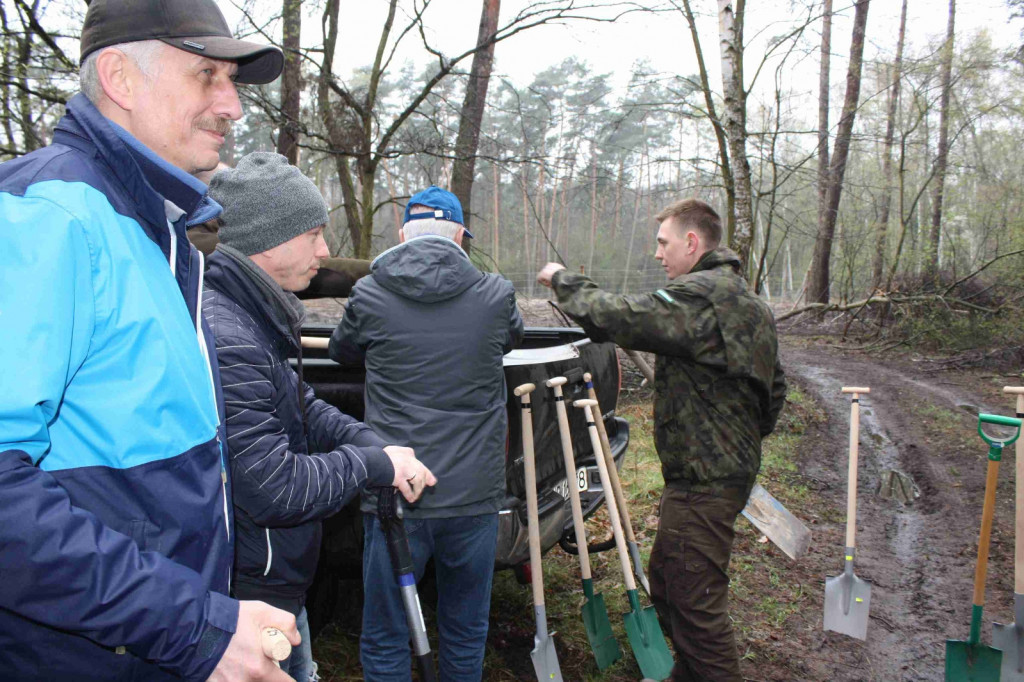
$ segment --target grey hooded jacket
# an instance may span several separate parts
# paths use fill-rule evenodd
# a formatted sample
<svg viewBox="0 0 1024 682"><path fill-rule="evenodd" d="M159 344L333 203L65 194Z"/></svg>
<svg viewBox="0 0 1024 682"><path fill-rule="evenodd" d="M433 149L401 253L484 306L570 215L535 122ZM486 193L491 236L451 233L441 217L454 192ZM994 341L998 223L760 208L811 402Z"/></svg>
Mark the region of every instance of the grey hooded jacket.
<svg viewBox="0 0 1024 682"><path fill-rule="evenodd" d="M355 285L342 320L330 339L329 356L340 364L366 364L365 423L387 442L414 447L417 456L438 478L437 486L427 489L417 504L405 506L408 518L441 518L498 512L505 493L506 398L502 356L521 343L524 331L512 284L502 277L477 271L458 244L443 237L423 236L408 241L380 254L371 265L371 273ZM373 495L364 495L362 509L374 513L377 504Z"/></svg>

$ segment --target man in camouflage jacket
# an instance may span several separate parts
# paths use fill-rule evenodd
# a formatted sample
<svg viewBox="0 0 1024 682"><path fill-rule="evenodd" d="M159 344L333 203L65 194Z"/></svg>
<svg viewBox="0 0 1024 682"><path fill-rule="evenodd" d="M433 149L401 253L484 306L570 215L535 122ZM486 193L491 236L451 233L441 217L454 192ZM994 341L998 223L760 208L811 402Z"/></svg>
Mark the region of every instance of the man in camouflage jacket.
<svg viewBox="0 0 1024 682"><path fill-rule="evenodd" d="M741 681L734 635L728 615L728 567L735 519L744 507L760 467L761 439L772 432L785 399L786 383L778 358L774 319L770 307L748 290L738 255L719 245L722 231L718 215L705 203L687 198L660 212L657 255L668 275L670 284L650 294L616 295L601 291L591 279L550 262L538 275L538 281L552 287L564 312L580 323L594 341L612 341L625 348L656 353L654 418L655 442L666 483L662 499L659 529L649 563L652 600L678 654L672 680Z"/></svg>

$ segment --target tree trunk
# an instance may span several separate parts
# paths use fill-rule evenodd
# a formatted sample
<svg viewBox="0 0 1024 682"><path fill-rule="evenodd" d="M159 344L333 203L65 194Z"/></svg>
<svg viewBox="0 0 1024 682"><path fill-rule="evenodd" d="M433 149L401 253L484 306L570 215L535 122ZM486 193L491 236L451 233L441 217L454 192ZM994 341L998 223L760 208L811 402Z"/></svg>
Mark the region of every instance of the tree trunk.
<svg viewBox="0 0 1024 682"><path fill-rule="evenodd" d="M0 96L2 100L0 104L3 108L3 126L6 137L8 149L14 150L18 148L11 117L8 112L11 112L11 92L6 78L0 85ZM3 32L2 57L2 67L4 75L11 73L11 60L13 49L11 39L10 30L7 19L7 15L2 3L0 3L0 26Z"/></svg>
<svg viewBox="0 0 1024 682"><path fill-rule="evenodd" d="M622 288L622 294L628 293L628 281L630 273L630 267L640 209L643 184L644 157L641 156L638 172L632 224L625 265ZM645 119L643 127L642 137L646 140L647 127L647 123Z"/></svg>
<svg viewBox="0 0 1024 682"><path fill-rule="evenodd" d="M735 227L728 244L739 256L745 269L749 257L753 231L752 200L750 169L746 153L746 93L744 89L743 62L743 28L745 0L718 0L719 14L720 43L725 113L725 127L728 137L729 154L735 194Z"/></svg>
<svg viewBox="0 0 1024 682"><path fill-rule="evenodd" d="M811 274L808 284L808 303L828 303L830 294L830 256L842 190L842 186L856 111L859 99L862 60L867 16L870 0L856 0L846 92L842 114L837 131L834 153L830 162L829 173L828 204L824 224L820 225L813 256Z"/></svg>
<svg viewBox="0 0 1024 682"><path fill-rule="evenodd" d="M594 147L591 151L592 162L591 167L591 218L587 272L592 274L595 249L597 218L597 151Z"/></svg>
<svg viewBox="0 0 1024 682"><path fill-rule="evenodd" d="M452 172L451 190L461 202L466 228L471 224L471 195L481 126L494 56L494 37L496 33L501 0L483 0L481 17L477 42L478 46L488 45L477 50L474 54L461 113ZM469 241L464 239L464 248L469 252Z"/></svg>
<svg viewBox="0 0 1024 682"><path fill-rule="evenodd" d="M872 290L878 289L882 286L887 248L887 232L893 188L892 183L892 149L894 142L894 131L902 78L902 58L904 46L906 20L908 0L903 0L896 55L893 67L892 85L889 94L886 129L884 144L883 176L884 182L883 195L879 206L875 253L873 255L873 269Z"/></svg>
<svg viewBox="0 0 1024 682"><path fill-rule="evenodd" d="M833 0L824 0L823 5L822 35L820 54L818 123L818 173L817 178L818 200L818 235L822 234L827 220L829 176L829 127L830 81L831 31Z"/></svg>
<svg viewBox="0 0 1024 682"><path fill-rule="evenodd" d="M19 45L16 70L17 74L17 80L21 86L18 91L20 126L22 130L23 147L26 154L42 146L33 118L32 103L32 98L30 94L29 71L29 65L33 49L33 32L26 19L22 16L22 23L24 27L24 33L19 39ZM38 8L39 0L35 1L32 8L33 12Z"/></svg>
<svg viewBox="0 0 1024 682"><path fill-rule="evenodd" d="M493 260L496 270L500 271L499 259L500 255L500 236L499 223L500 201L501 186L500 185L500 172L497 164L492 162L493 194L493 212L492 225L493 243L492 247L493 253Z"/></svg>
<svg viewBox="0 0 1024 682"><path fill-rule="evenodd" d="M943 49L942 61L939 132L937 153L935 163L935 181L932 203L930 236L926 249L924 267L924 277L926 281L937 281L938 275L939 248L944 192L944 183L947 167L948 149L949 106L950 100L952 59L953 55L956 0L950 0L948 18L946 40Z"/></svg>
<svg viewBox="0 0 1024 682"><path fill-rule="evenodd" d="M717 113L694 18L690 5L689 0L683 0L683 9L690 31L698 64L700 80L709 118L712 124L718 145L721 172L726 193L727 203L725 231L725 237L726 243L731 243L735 228L735 193L733 176L730 164L728 142L725 130Z"/></svg>
<svg viewBox="0 0 1024 682"><path fill-rule="evenodd" d="M301 0L283 0L282 9L283 31L284 65L281 83L281 119L277 143L277 152L287 157L290 164L297 165L299 154L300 102L301 86L301 62L299 53L301 26Z"/></svg>
<svg viewBox="0 0 1024 682"><path fill-rule="evenodd" d="M622 197L625 178L625 156L621 156L620 160L617 179L614 207L612 219L611 232L609 240L609 245L614 248L621 218L622 208Z"/></svg>

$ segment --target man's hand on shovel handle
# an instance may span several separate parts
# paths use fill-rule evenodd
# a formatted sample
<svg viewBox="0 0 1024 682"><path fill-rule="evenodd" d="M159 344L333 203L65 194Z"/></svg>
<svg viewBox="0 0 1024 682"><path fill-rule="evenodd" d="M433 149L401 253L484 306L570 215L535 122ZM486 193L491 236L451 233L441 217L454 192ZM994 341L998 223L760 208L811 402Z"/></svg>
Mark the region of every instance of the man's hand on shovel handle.
<svg viewBox="0 0 1024 682"><path fill-rule="evenodd" d="M264 628L274 628L283 633L292 646L299 646L301 639L295 626L295 618L292 614L259 601L240 601L237 626L229 645L208 682L291 682L291 678L278 667L278 663L265 654L262 641Z"/></svg>
<svg viewBox="0 0 1024 682"><path fill-rule="evenodd" d="M435 476L420 462L416 459L413 449L406 447L392 445L384 448L384 452L388 455L392 462L395 472L393 487L398 488L406 500L411 503L416 501L426 487L435 485L437 481Z"/></svg>

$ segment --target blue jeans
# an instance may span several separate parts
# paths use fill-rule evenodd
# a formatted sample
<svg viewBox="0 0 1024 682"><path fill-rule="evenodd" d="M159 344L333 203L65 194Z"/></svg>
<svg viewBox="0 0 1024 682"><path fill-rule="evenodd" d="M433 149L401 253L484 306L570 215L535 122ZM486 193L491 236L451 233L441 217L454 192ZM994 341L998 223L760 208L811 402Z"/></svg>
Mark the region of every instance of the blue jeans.
<svg viewBox="0 0 1024 682"><path fill-rule="evenodd" d="M488 627L490 601L499 517L495 514L437 519L405 519L405 526L409 539L417 582L422 578L428 559L434 557L438 598L437 613L439 636L440 681L445 682L480 682ZM360 654L365 681L370 682L408 682L411 678L410 636L400 592L393 571L384 535L376 515L365 514L363 575L365 596L360 644Z"/></svg>
<svg viewBox="0 0 1024 682"><path fill-rule="evenodd" d="M302 639L301 644L293 649L291 655L281 663L281 669L292 677L297 682L308 682L313 663L307 613L304 606L296 618L296 626Z"/></svg>

